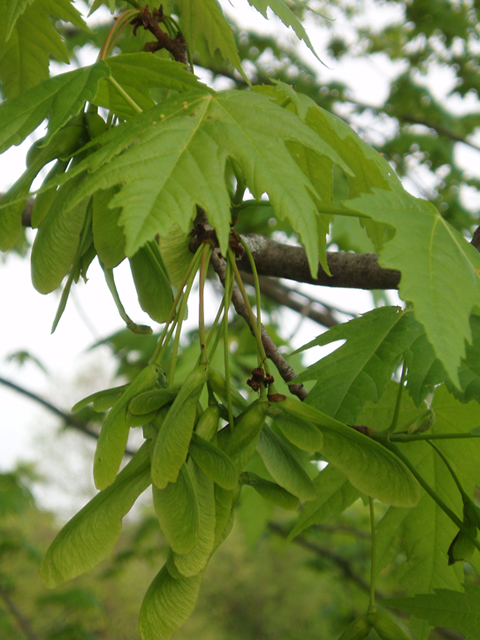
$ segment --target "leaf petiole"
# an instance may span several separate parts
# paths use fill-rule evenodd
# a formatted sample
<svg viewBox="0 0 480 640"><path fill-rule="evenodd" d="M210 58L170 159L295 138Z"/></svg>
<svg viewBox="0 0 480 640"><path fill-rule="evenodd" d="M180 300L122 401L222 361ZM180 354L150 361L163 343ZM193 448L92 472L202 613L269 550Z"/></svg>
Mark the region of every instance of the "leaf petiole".
<svg viewBox="0 0 480 640"><path fill-rule="evenodd" d="M433 448L443 461L458 488L462 498L464 504L471 501L469 497L464 490L454 470L446 457L442 451L434 443L427 439L428 444Z"/></svg>
<svg viewBox="0 0 480 640"><path fill-rule="evenodd" d="M261 331L258 330L257 321L252 309L240 274L231 250L228 250L228 258L235 274L235 279L245 303L248 313L250 321L251 329L256 339L261 361L265 366L266 371L268 372L267 358L261 336Z"/></svg>
<svg viewBox="0 0 480 640"><path fill-rule="evenodd" d="M261 318L261 296L260 285L259 281L258 274L253 256L249 247L247 243L241 238L240 240L242 245L248 256L254 280L255 292L256 296L257 316L257 330L260 336L262 331ZM268 374L268 367L266 359L258 364L264 365L266 371Z"/></svg>
<svg viewBox="0 0 480 640"><path fill-rule="evenodd" d="M163 356L164 349L170 338L166 339L169 331L169 326L175 317L176 311L183 294L183 290L190 278L192 273L195 274L199 266L203 250L203 245L200 245L194 254L172 305L170 313L161 336L160 337L150 363L160 365L162 356Z"/></svg>
<svg viewBox="0 0 480 640"><path fill-rule="evenodd" d="M404 361L402 365L402 370L396 401L394 412L391 423L383 432L385 434L391 434L396 430L401 406L401 402L407 374L407 368Z"/></svg>
<svg viewBox="0 0 480 640"><path fill-rule="evenodd" d="M226 273L224 289L224 315L223 319L224 339L224 363L228 412L230 428L232 430L234 426L233 405L231 395L231 383L229 361L229 344L228 321L228 313L231 302L234 277L230 262L227 260L226 267Z"/></svg>
<svg viewBox="0 0 480 640"><path fill-rule="evenodd" d="M471 540L476 548L480 551L480 541L478 541L465 525L443 501L434 489L430 486L405 454L394 444L387 439L384 439L383 444L401 459L419 483L430 496L459 529L465 533Z"/></svg>
<svg viewBox="0 0 480 640"><path fill-rule="evenodd" d="M107 79L121 96L138 114L142 113L143 111L141 108L112 76L108 76Z"/></svg>

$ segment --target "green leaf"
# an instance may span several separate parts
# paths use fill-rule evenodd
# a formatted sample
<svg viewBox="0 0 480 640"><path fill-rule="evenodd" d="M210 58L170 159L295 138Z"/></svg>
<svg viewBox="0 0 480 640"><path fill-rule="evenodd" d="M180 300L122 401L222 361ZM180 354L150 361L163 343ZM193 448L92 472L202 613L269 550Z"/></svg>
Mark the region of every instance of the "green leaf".
<svg viewBox="0 0 480 640"><path fill-rule="evenodd" d="M166 267L173 285L178 288L181 286L184 277L192 261L192 254L189 249L191 239L178 225L173 224L166 236L160 237L159 244Z"/></svg>
<svg viewBox="0 0 480 640"><path fill-rule="evenodd" d="M257 446L257 449L267 469L276 482L281 486L294 495L303 500L313 500L316 496L316 490L312 481L302 466L291 447L269 427L265 425L260 434Z"/></svg>
<svg viewBox="0 0 480 640"><path fill-rule="evenodd" d="M241 482L254 488L261 497L279 507L286 510L296 510L300 505L300 500L295 496L277 484L260 477L256 474L251 472L243 472L241 475Z"/></svg>
<svg viewBox="0 0 480 640"><path fill-rule="evenodd" d="M305 43L315 56L319 59L307 34L303 25L294 13L283 0L248 0L250 5L255 7L265 18L268 18L267 12L268 6L278 16L285 26L289 27L291 26L298 38L304 41Z"/></svg>
<svg viewBox="0 0 480 640"><path fill-rule="evenodd" d="M458 529L429 496L424 493L415 509L390 508L378 525L377 538L377 556L378 572L392 561L396 583L406 589L407 597L420 593L429 593L438 588L459 589L463 575L461 563L448 567L447 551ZM462 519L462 500L456 485L442 460L426 442L412 442L398 444L424 478L458 517ZM454 434L467 433L480 422L480 408L476 403L468 405L459 402L442 386L436 390L432 405L436 418L432 434ZM480 452L480 443L476 438L468 439L468 446L463 439L434 440L448 459L466 492L472 495L474 486L480 482L478 463ZM368 424L375 421L380 428L387 426L392 418L398 385L392 385L380 404L366 406L360 418ZM414 421L419 412L410 399L404 393L399 421L402 430ZM467 445L469 454L465 455ZM428 627L427 623L418 623Z"/></svg>
<svg viewBox="0 0 480 640"><path fill-rule="evenodd" d="M217 50L224 59L228 59L238 72L249 82L242 68L232 29L228 23L217 0L176 0L181 18L181 31L190 50L194 52L199 38L204 38L208 45L209 52L213 56Z"/></svg>
<svg viewBox="0 0 480 640"><path fill-rule="evenodd" d="M32 4L33 0L9 0L6 7L7 11L5 16L4 14L4 28L5 30L4 37L6 41L9 39L12 30L18 18L25 10L28 5Z"/></svg>
<svg viewBox="0 0 480 640"><path fill-rule="evenodd" d="M318 474L318 475L313 481L317 491L317 497L312 501L305 504L303 510L289 535L288 539L291 540L307 528L314 524L318 524L331 516L335 517L339 515L355 501L360 495L358 490L354 488L343 473L334 466L330 464Z"/></svg>
<svg viewBox="0 0 480 640"><path fill-rule="evenodd" d="M212 443L199 436L198 434L193 433L189 448L189 453L197 464L208 477L225 489L232 490L237 486L238 480L238 474L237 469L230 457Z"/></svg>
<svg viewBox="0 0 480 640"><path fill-rule="evenodd" d="M407 384L407 389L411 397L417 406L420 406L427 396L432 393L437 385L445 381L448 377L443 366L436 356L433 348L428 340L423 326L421 332L414 340L405 354L405 363L408 367Z"/></svg>
<svg viewBox="0 0 480 640"><path fill-rule="evenodd" d="M472 334L472 339L471 344L466 344L466 349L465 358L463 358L458 371L458 375L460 384L460 390L455 387L447 378L446 383L450 392L454 394L461 402L468 402L474 399L480 403L480 316L473 314L470 318L470 327Z"/></svg>
<svg viewBox="0 0 480 640"><path fill-rule="evenodd" d="M91 569L110 554L121 532L122 519L130 510L137 498L150 484L150 462L146 442L108 488L102 490L62 528L44 556L40 569L42 579L48 587L53 588Z"/></svg>
<svg viewBox="0 0 480 640"><path fill-rule="evenodd" d="M436 588L432 594L417 594L413 597L407 598L394 598L381 600L382 604L404 611L427 621L433 626L444 627L475 638L480 637L480 587L476 585L465 584L464 593L447 589Z"/></svg>
<svg viewBox="0 0 480 640"><path fill-rule="evenodd" d="M268 97L250 92L227 91L216 95L192 94L165 101L160 105L99 137L95 141L104 147L89 155L75 170L79 172L87 169L91 175L86 186L77 193L78 200L101 188L122 184L122 189L111 201L110 206L123 206L121 222L125 227L127 255L131 255L148 240L158 234L165 236L174 223L188 234L197 204L207 211L210 223L215 227L221 248L225 252L230 228L230 200L224 176L227 157L231 157L239 166L253 195L259 199L267 191L278 217L289 219L305 247L312 273L318 270L318 235L311 232L317 228L316 206L310 194L315 190L287 150L286 141L292 140L332 159L348 169L332 147L326 144L292 113L274 104Z"/></svg>
<svg viewBox="0 0 480 640"><path fill-rule="evenodd" d="M424 325L427 337L454 384L459 387L458 368L461 359L465 354L465 341L471 342L469 318L473 308L480 300L478 293L480 284L480 256L475 248L457 231L446 222L431 203L413 197L406 192L390 192L375 188L372 192L345 203L350 208L366 215L377 221L389 224L396 228L395 236L386 243L380 255L379 262L383 268L399 269L402 274L398 291L402 299L413 304L416 318Z"/></svg>
<svg viewBox="0 0 480 640"><path fill-rule="evenodd" d="M176 483L170 483L163 489L159 489L154 485L152 486L155 511L161 528L167 541L175 553L184 554L189 553L198 541L199 529L199 515L197 498L187 466L185 463L181 468Z"/></svg>
<svg viewBox="0 0 480 640"><path fill-rule="evenodd" d="M422 331L421 326L415 322L412 312L405 312L396 307L382 307L371 311L346 323L334 327L300 349L300 351L319 345L329 344L339 340L347 341L332 353L313 364L300 373L296 381L317 380L316 384L309 393L308 403L316 408L341 421L350 424L354 424L367 399L378 403L390 381L393 373L404 353L413 341Z"/></svg>
<svg viewBox="0 0 480 640"><path fill-rule="evenodd" d="M98 62L93 65L55 76L39 84L20 96L6 101L0 105L0 154L13 145L18 145L50 115L48 136L52 135L62 127L68 120L82 109L86 101L91 101L96 92L100 79L109 75L109 70L104 62Z"/></svg>
<svg viewBox="0 0 480 640"><path fill-rule="evenodd" d="M139 52L119 55L107 59L105 63L110 70L112 76L143 111L153 108L155 102L150 94L150 89L161 87L181 92L194 90L208 92L212 91L200 82L196 76L185 69L181 63L158 57L146 52ZM133 108L108 80L104 80L99 83L98 91L92 101L92 103L110 110L121 118L129 118L138 114Z"/></svg>
<svg viewBox="0 0 480 640"><path fill-rule="evenodd" d="M142 640L169 640L176 631L180 628L193 612L198 596L203 574L187 578L175 579L170 575L165 565L151 584L144 598L140 612L140 633Z"/></svg>
<svg viewBox="0 0 480 640"><path fill-rule="evenodd" d="M5 24L0 24L0 79L2 83L4 95L8 98L13 98L27 91L49 77L48 76L50 56L61 62L69 63L68 51L60 35L56 30L50 18L54 17L70 22L82 28L85 24L77 10L74 9L68 0L34 0L17 18L14 26L11 20L9 34ZM0 0L0 15L4 16L8 12L9 0Z"/></svg>

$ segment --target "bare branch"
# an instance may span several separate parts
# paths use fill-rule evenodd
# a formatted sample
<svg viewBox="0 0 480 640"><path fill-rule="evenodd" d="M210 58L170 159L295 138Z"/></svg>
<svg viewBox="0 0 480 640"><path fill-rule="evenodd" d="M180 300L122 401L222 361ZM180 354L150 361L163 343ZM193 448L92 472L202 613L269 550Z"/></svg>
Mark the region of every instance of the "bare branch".
<svg viewBox="0 0 480 640"><path fill-rule="evenodd" d="M378 264L378 257L372 253L360 254L340 252L327 252L327 263L332 275L328 275L319 264L317 276L312 278L305 250L301 247L282 244L260 235L252 234L244 237L253 255L259 275L285 278L305 283L333 287L367 289L397 289L400 279L400 271L381 268ZM238 267L245 271L251 272L248 257L242 257L238 262Z"/></svg>
<svg viewBox="0 0 480 640"><path fill-rule="evenodd" d="M329 307L324 306L322 302L315 300L307 295L293 290L272 278L261 276L259 278L261 293L277 303L287 307L297 312L302 316L310 319L325 327L332 327L339 323ZM242 278L245 283L253 286L254 282L253 276L243 271Z"/></svg>
<svg viewBox="0 0 480 640"><path fill-rule="evenodd" d="M12 599L7 589L0 583L0 597L4 602L6 607L16 622L19 628L28 640L40 640L39 636L34 631L31 626L29 621Z"/></svg>
<svg viewBox="0 0 480 640"><path fill-rule="evenodd" d="M7 379L0 377L0 384L4 385L36 402L58 417L69 426L74 428L80 431L84 434L95 439L98 439L98 435L94 430L90 429L87 423L62 410L47 400ZM133 456L135 452L127 449L124 453L129 456Z"/></svg>

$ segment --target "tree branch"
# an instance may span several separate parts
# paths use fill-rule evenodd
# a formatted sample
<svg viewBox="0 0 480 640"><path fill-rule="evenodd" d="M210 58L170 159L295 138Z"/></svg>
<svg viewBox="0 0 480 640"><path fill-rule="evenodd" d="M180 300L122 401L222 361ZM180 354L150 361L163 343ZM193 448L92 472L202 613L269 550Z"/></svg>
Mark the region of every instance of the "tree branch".
<svg viewBox="0 0 480 640"><path fill-rule="evenodd" d="M310 319L325 327L332 327L339 323L331 309L320 302L303 293L293 290L272 278L261 276L259 278L261 293L280 305L285 306L297 312L302 316ZM254 277L250 274L243 271L242 276L244 283L254 286ZM323 306L324 310L318 309Z"/></svg>
<svg viewBox="0 0 480 640"><path fill-rule="evenodd" d="M327 263L332 275L328 275L319 264L316 277L312 277L305 250L301 247L282 244L258 234L251 234L243 237L252 252L259 275L284 278L304 283L334 287L365 289L397 289L400 281L400 271L381 268L378 263L378 257L372 253L359 254L340 252L327 252ZM252 273L247 255L237 261L239 268L246 272Z"/></svg>
<svg viewBox="0 0 480 640"><path fill-rule="evenodd" d="M93 430L89 428L87 423L74 417L73 415L62 410L48 401L34 393L0 376L0 384L10 388L18 393L23 395L35 402L41 405L49 411L57 416L68 425L95 439L98 439L98 434ZM133 456L135 452L127 449L126 448L125 455Z"/></svg>
<svg viewBox="0 0 480 640"><path fill-rule="evenodd" d="M39 636L33 630L28 620L13 601L10 596L6 588L0 583L0 596L12 616L15 620L18 626L28 640L40 640Z"/></svg>

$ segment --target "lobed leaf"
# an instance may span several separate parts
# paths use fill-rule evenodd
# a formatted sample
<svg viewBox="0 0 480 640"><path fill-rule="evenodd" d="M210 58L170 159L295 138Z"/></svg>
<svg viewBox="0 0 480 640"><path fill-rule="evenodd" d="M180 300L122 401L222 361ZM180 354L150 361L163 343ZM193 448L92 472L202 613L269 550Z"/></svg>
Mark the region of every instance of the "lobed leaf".
<svg viewBox="0 0 480 640"><path fill-rule="evenodd" d="M206 41L210 54L213 56L217 50L224 59L228 59L236 70L249 82L242 67L232 30L223 13L222 9L217 0L177 0L181 21L181 30L191 51L194 52L200 37Z"/></svg>
<svg viewBox="0 0 480 640"><path fill-rule="evenodd" d="M287 27L291 26L299 39L304 41L305 43L315 56L319 59L303 25L295 14L283 0L248 0L250 5L253 6L266 18L268 17L267 10L269 7Z"/></svg>
<svg viewBox="0 0 480 640"><path fill-rule="evenodd" d="M163 88L181 92L194 90L208 92L212 91L198 80L195 75L186 70L184 65L175 61L158 57L146 52L138 52L136 53L128 53L108 58L105 62L114 78L141 109L145 111L153 107L155 103L150 93L151 89ZM97 92L92 103L110 110L121 118L130 118L138 113L112 85L105 79L99 83Z"/></svg>
<svg viewBox="0 0 480 640"><path fill-rule="evenodd" d="M46 118L50 116L48 136L52 135L66 124L68 120L82 109L86 101L91 101L96 93L100 79L109 75L109 70L104 62L98 62L93 65L74 70L48 79L27 91L22 95L10 99L0 104L0 154L13 145L18 145L43 122Z"/></svg>
<svg viewBox="0 0 480 640"><path fill-rule="evenodd" d="M431 203L415 198L406 192L391 192L373 187L372 193L364 193L360 197L346 202L348 207L377 221L392 225L396 230L394 237L387 242L381 252L379 260L382 267L401 270L402 275L399 287L399 293L402 299L413 304L417 320L424 325L427 337L453 383L459 387L458 367L465 354L465 341L471 342L470 315L474 307L480 300L480 256L475 248L457 231L446 222Z"/></svg>
<svg viewBox="0 0 480 640"><path fill-rule="evenodd" d="M294 114L278 106L266 96L250 92L227 91L216 95L188 94L169 100L96 139L102 147L88 156L73 172L89 171L91 175L84 188L80 189L72 203L96 191L118 184L123 184L121 191L111 200L110 205L124 207L120 222L125 228L127 255L131 255L148 240L158 234L165 236L175 223L187 234L197 205L206 210L210 222L216 229L221 248L225 252L230 228L230 197L223 177L228 156L237 163L245 178L248 187L259 200L265 191L269 196L277 216L289 219L305 247L312 273L318 270L318 236L311 231L317 227L316 205L310 194L315 191L308 178L297 165L287 149L286 142L292 139L348 169L331 145L327 144Z"/></svg>
<svg viewBox="0 0 480 640"><path fill-rule="evenodd" d="M439 588L458 590L463 579L463 569L460 563L448 567L447 551L458 529L430 497L424 493L415 509L390 508L377 527L377 567L379 572L389 563L393 563L394 577L397 583L406 589L407 597L419 593L430 593ZM412 442L399 444L423 477L458 517L462 514L462 500L457 487L443 461L426 442ZM468 405L459 403L442 385L436 390L432 405L436 418L432 431L434 435L468 433L480 421L480 409L476 403ZM473 488L479 481L478 458L480 454L480 442L475 438L470 438L467 445L464 439L435 440L436 444L448 459L466 492L472 495ZM388 426L393 414L398 386L393 383L380 404L366 406L361 418L366 423L376 420L382 426ZM419 412L409 397L403 394L399 421L402 430L412 424ZM428 622L418 621L420 627L429 628ZM470 455L464 454L466 445Z"/></svg>
<svg viewBox="0 0 480 640"><path fill-rule="evenodd" d="M378 403L391 379L392 375L404 353L422 332L422 328L415 320L411 311L406 312L396 307L381 307L373 310L343 324L337 325L303 347L299 351L341 340L347 341L332 353L306 368L296 379L300 382L315 380L316 384L309 393L308 403L320 410L346 423L354 423L367 399Z"/></svg>
<svg viewBox="0 0 480 640"><path fill-rule="evenodd" d="M85 25L78 11L73 8L69 0L34 0L31 4L25 7L22 13L17 12L7 23L0 22L0 79L2 83L3 91L7 98L13 98L20 95L48 78L50 57L67 64L69 63L68 51L52 20L52 16L75 24L82 29ZM0 15L8 15L9 0L0 0Z"/></svg>
<svg viewBox="0 0 480 640"><path fill-rule="evenodd" d="M402 610L427 621L434 627L444 627L475 638L480 637L480 587L476 585L464 584L464 593L454 590L436 588L432 594L417 594L413 597L384 599L380 601L387 606Z"/></svg>

